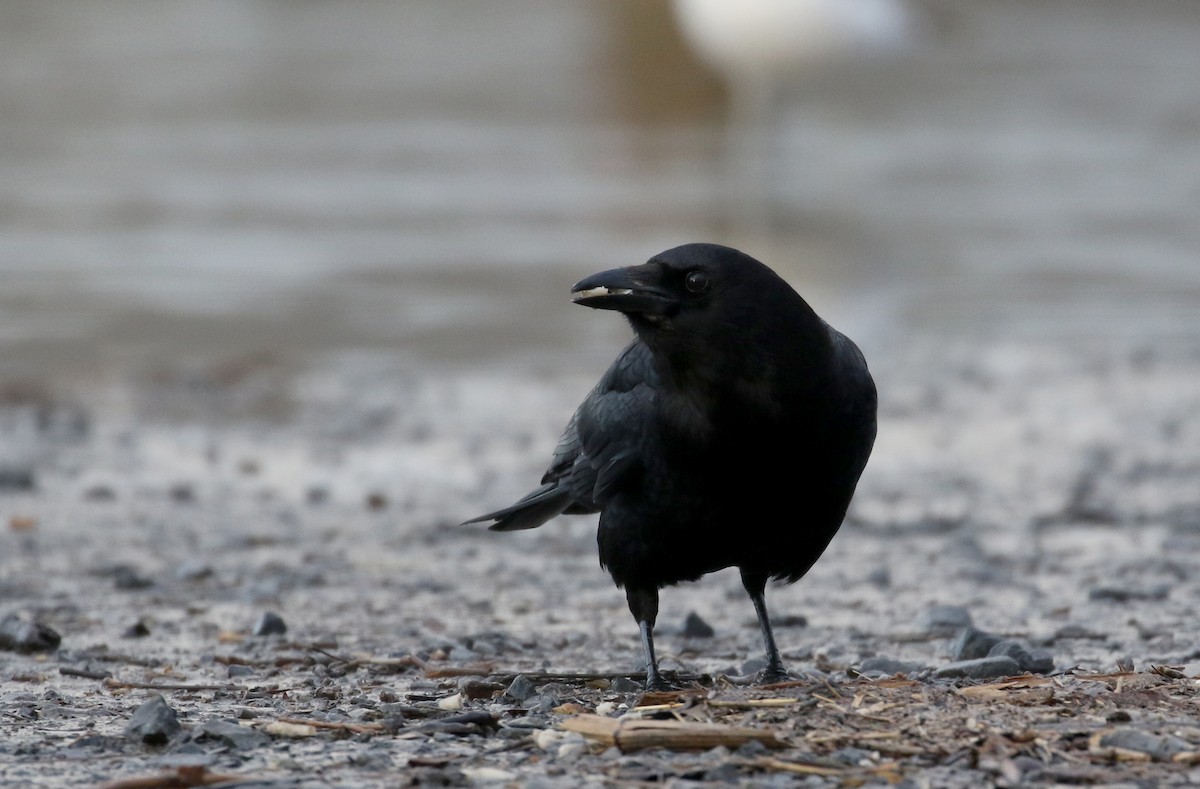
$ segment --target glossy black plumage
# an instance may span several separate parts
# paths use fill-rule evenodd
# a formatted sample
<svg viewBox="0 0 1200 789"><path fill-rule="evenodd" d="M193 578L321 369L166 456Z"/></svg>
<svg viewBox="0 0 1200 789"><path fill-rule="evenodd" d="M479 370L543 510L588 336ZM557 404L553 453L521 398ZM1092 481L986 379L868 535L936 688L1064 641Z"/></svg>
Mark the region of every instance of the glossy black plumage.
<svg viewBox="0 0 1200 789"><path fill-rule="evenodd" d="M559 514L601 512L598 535L600 561L626 593L646 650L648 688L664 687L657 670L652 635L660 588L730 566L738 567L759 619L769 660L761 678L769 682L787 677L766 616L764 589L769 577L794 582L806 573L838 530L871 450L876 432L876 388L856 345L820 319L789 285L763 264L735 250L712 244L688 244L659 254L642 266L608 271L585 278L572 289L577 304L623 312L637 335L578 408L559 441L540 487L509 507L472 519L502 531L536 527Z"/></svg>

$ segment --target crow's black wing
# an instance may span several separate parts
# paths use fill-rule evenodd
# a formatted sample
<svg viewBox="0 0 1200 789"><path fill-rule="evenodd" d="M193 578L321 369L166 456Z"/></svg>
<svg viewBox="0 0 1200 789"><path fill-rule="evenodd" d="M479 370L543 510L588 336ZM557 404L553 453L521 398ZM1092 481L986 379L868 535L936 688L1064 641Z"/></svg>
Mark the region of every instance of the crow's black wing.
<svg viewBox="0 0 1200 789"><path fill-rule="evenodd" d="M649 429L653 414L657 379L648 347L635 341L622 352L574 413L554 451L552 461L542 479L542 485L509 507L472 519L465 523L494 521L489 529L501 531L535 528L561 513L591 513L600 509L616 487L638 468L645 440L656 432Z"/></svg>

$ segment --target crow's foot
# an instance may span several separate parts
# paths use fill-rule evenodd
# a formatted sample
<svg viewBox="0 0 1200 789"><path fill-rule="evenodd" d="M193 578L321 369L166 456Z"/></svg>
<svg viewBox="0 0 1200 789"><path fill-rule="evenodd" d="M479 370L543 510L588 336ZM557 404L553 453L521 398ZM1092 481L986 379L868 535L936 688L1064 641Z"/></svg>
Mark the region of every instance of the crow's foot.
<svg viewBox="0 0 1200 789"><path fill-rule="evenodd" d="M794 679L782 665L769 665L762 669L755 675L754 684L759 685L766 685L791 681Z"/></svg>

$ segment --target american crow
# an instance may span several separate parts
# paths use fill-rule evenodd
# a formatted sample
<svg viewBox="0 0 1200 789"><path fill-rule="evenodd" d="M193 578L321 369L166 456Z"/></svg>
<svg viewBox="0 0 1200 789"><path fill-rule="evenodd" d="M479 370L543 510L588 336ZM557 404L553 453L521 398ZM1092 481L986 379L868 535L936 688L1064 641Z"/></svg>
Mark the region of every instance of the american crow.
<svg viewBox="0 0 1200 789"><path fill-rule="evenodd" d="M687 244L661 253L640 266L610 270L583 279L572 288L574 303L624 313L636 335L570 419L539 487L511 506L466 522L490 522L493 531L535 528L561 513L601 513L597 537L601 563L625 592L644 644L648 690L668 687L659 673L652 639L660 588L732 566L738 567L760 624L768 661L757 680L771 683L788 677L774 640L763 597L768 578L794 583L810 569L839 529L876 436L876 389L861 352L851 340L825 323L787 283L766 266L735 249L711 244Z"/></svg>

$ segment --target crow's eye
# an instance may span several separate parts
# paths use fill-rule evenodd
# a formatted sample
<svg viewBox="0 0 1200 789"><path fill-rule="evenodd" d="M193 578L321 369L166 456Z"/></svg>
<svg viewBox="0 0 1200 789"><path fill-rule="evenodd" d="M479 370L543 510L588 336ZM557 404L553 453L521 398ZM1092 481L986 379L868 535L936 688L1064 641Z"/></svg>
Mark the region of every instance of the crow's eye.
<svg viewBox="0 0 1200 789"><path fill-rule="evenodd" d="M701 293L707 290L710 285L710 279L706 273L697 270L688 273L685 279L685 286L688 291L692 293Z"/></svg>

